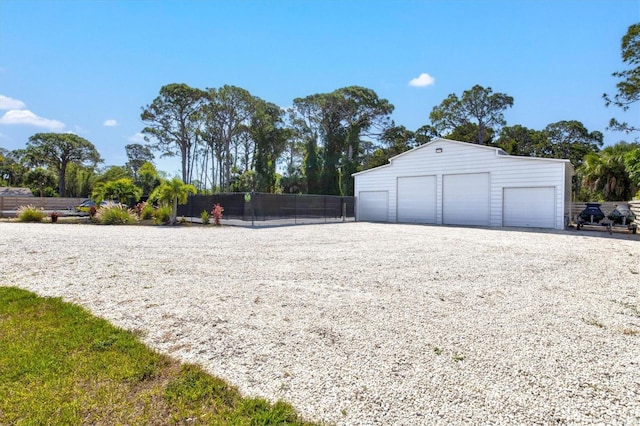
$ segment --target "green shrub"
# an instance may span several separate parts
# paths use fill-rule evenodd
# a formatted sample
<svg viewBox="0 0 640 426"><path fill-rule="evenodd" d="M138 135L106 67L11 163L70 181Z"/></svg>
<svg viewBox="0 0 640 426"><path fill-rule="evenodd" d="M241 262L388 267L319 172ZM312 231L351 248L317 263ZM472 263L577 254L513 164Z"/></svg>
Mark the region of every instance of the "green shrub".
<svg viewBox="0 0 640 426"><path fill-rule="evenodd" d="M163 206L156 209L153 214L154 223L159 224L166 224L170 222L171 218L172 211L171 207L165 206Z"/></svg>
<svg viewBox="0 0 640 426"><path fill-rule="evenodd" d="M148 220L153 219L155 210L153 206L149 203L145 203L145 204L141 211L140 216L141 220Z"/></svg>
<svg viewBox="0 0 640 426"><path fill-rule="evenodd" d="M43 221L46 216L45 212L41 208L37 208L32 205L27 205L25 206L20 206L17 211L18 215L18 220L22 222L39 222Z"/></svg>
<svg viewBox="0 0 640 426"><path fill-rule="evenodd" d="M138 203L135 207L135 211L138 216L140 220L149 220L153 218L153 215L155 210L152 204L151 204L147 202L140 202L142 203Z"/></svg>
<svg viewBox="0 0 640 426"><path fill-rule="evenodd" d="M95 217L98 222L104 225L125 224L130 224L135 223L136 217L134 212L121 205L110 203L98 209Z"/></svg>
<svg viewBox="0 0 640 426"><path fill-rule="evenodd" d="M576 197L576 201L593 202L603 202L604 200L603 196L601 192L591 190L588 188L583 187L579 191Z"/></svg>
<svg viewBox="0 0 640 426"><path fill-rule="evenodd" d="M201 220L202 224L209 224L210 222L210 217L209 213L206 210L201 213Z"/></svg>

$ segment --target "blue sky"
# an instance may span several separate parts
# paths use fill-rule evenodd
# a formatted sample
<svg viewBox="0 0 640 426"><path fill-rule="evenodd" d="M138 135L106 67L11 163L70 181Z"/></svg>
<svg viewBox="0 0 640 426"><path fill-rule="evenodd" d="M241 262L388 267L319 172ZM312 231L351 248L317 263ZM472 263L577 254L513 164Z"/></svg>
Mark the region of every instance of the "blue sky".
<svg viewBox="0 0 640 426"><path fill-rule="evenodd" d="M624 69L620 56L620 41L629 25L640 21L640 0L523 1L360 1L356 0L179 1L0 0L0 147L11 149L24 148L29 137L37 132L71 131L93 142L109 166L126 163L125 144L136 142L144 123L140 120L141 107L151 103L163 85L180 82L202 89L229 84L239 86L264 99L284 107L291 105L293 99L352 85L368 86L394 105L393 121L412 130L429 123L428 113L451 93L459 94L477 84L514 97L514 105L505 115L509 125L520 124L537 130L559 120L580 120L590 130L603 131L606 145L632 139L624 134L605 131L610 117L637 122L640 118L640 104L625 113L614 107L605 108L601 95L606 92L614 95L616 80L610 73ZM159 161L159 168L173 174L180 172L178 158ZM409 84L423 74L426 87Z"/></svg>

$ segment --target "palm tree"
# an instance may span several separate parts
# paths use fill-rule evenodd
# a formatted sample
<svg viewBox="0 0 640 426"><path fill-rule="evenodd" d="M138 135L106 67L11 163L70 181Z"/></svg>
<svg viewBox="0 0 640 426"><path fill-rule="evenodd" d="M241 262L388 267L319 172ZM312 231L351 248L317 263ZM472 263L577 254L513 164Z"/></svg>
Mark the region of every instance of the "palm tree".
<svg viewBox="0 0 640 426"><path fill-rule="evenodd" d="M172 180L164 181L154 190L150 196L150 200L156 200L172 206L172 215L170 221L173 226L177 223L177 208L178 204L186 204L189 194L196 194L197 190L193 185L186 184L180 179L175 176Z"/></svg>
<svg viewBox="0 0 640 426"><path fill-rule="evenodd" d="M123 178L104 183L100 182L95 185L92 195L95 200L99 202L103 200L116 200L122 204L128 204L132 201L135 202L139 200L142 194L142 190L136 186L134 184L132 180L128 178Z"/></svg>
<svg viewBox="0 0 640 426"><path fill-rule="evenodd" d="M625 162L625 155L633 145L626 144L621 142L613 146L605 148L600 154L592 153L585 156L583 163L578 172L582 179L582 184L590 190L594 192L599 192L605 201L623 201L631 199L635 192L635 186L629 175Z"/></svg>

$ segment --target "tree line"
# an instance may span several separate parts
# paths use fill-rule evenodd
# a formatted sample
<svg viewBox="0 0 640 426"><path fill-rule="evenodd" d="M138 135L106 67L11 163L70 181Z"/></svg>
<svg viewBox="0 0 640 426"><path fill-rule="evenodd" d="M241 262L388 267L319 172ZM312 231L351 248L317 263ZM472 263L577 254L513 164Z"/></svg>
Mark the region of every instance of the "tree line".
<svg viewBox="0 0 640 426"><path fill-rule="evenodd" d="M243 88L227 85L217 88L197 89L180 82L162 86L157 97L142 109L140 117L144 124L145 143L126 145L128 163L99 170L100 155L89 141L72 134L39 133L30 138L25 149L10 151L0 148L0 185L28 186L41 195L88 196L97 187L111 180L127 178L141 187L163 177L152 165L156 155L175 157L180 161L182 182L193 185L200 193L247 191L347 195L353 195L353 173L388 163L389 158L439 137L498 147L513 155L569 159L576 168L575 191L577 200L624 200L633 197L640 186L640 145L636 142L622 142L604 149L602 132L589 130L579 121L570 119L551 123L542 129L531 129L521 125L508 125L503 114L514 105L514 98L504 93L494 93L491 87L476 85L459 95L451 94L431 111L428 124L414 130L395 124L391 118L394 106L367 87L353 86L294 99L291 107L285 109L253 95ZM603 95L605 104L627 109L640 98L640 24L633 24L622 39L622 58L628 69L613 73L619 80L615 96ZM609 128L633 135L640 131L639 123L626 123L611 119Z"/></svg>
<svg viewBox="0 0 640 426"><path fill-rule="evenodd" d="M169 84L161 88L159 96L143 109L141 119L148 125L142 130L150 146L164 156L176 156L180 158L183 181L194 183L201 189L215 188L225 192L236 190L253 190L265 192L299 192L333 194L353 194L353 185L350 175L362 167L362 137L379 133L387 126L393 107L386 99L380 99L373 90L357 86L341 88L329 93L317 94L293 100L293 106L287 110L252 95L245 89L226 85L220 88L202 90L182 84ZM278 162L283 166L284 172L278 183L277 168Z"/></svg>

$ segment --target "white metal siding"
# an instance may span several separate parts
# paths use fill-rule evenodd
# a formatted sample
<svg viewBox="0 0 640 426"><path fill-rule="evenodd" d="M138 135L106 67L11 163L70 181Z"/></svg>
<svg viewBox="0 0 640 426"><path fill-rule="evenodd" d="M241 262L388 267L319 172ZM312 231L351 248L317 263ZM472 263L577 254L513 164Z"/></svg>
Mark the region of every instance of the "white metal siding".
<svg viewBox="0 0 640 426"><path fill-rule="evenodd" d="M534 188L504 188L503 225L508 226L528 227L551 228L555 228L556 224L555 191L555 187L536 187Z"/></svg>
<svg viewBox="0 0 640 426"><path fill-rule="evenodd" d="M420 223L436 223L436 176L418 176L414 177L399 177L397 180L397 222Z"/></svg>
<svg viewBox="0 0 640 426"><path fill-rule="evenodd" d="M499 227L503 225L503 196L504 188L521 187L555 187L555 229L564 229L564 219L570 205L571 175L573 170L567 161L504 155L500 154L493 148L442 139L438 139L392 158L390 164L355 174L355 194L365 191L388 191L388 221L393 222L400 220L397 215L404 209L396 204L403 198L398 193L398 178L430 175L436 177L436 224L448 223L443 216L445 192L444 185L444 176L451 175L490 173L489 192L489 226ZM469 204L474 201L468 199L469 191L467 191L465 203Z"/></svg>
<svg viewBox="0 0 640 426"><path fill-rule="evenodd" d="M358 220L363 221L375 221L384 222L388 221L388 191L363 191L358 194L358 208L357 210Z"/></svg>
<svg viewBox="0 0 640 426"><path fill-rule="evenodd" d="M567 228L571 220L572 185L572 179L574 170L571 163L566 163L564 170L564 191L560 191L564 193L563 212L563 219L562 228ZM556 229L561 229L557 223Z"/></svg>
<svg viewBox="0 0 640 426"><path fill-rule="evenodd" d="M448 224L467 225L488 226L490 223L490 184L489 173L478 173L474 174L465 174L443 175L443 223Z"/></svg>

